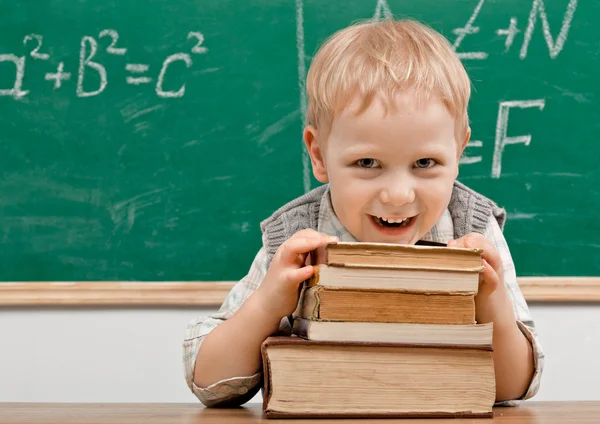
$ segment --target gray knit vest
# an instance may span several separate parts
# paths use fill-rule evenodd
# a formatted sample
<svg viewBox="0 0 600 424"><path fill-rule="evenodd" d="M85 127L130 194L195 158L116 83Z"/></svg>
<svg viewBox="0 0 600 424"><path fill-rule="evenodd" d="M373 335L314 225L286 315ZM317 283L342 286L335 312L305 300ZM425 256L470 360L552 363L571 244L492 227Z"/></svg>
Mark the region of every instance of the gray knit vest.
<svg viewBox="0 0 600 424"><path fill-rule="evenodd" d="M297 232L303 229L310 228L316 231L318 227L319 210L322 197L327 189L327 185L322 185L281 207L268 218L260 223L263 234L263 240L268 256L268 265L281 244ZM457 239L472 232L483 233L491 214L495 217L501 229L505 227L506 211L499 207L491 200L460 183L456 180L448 207L454 226L454 237Z"/></svg>

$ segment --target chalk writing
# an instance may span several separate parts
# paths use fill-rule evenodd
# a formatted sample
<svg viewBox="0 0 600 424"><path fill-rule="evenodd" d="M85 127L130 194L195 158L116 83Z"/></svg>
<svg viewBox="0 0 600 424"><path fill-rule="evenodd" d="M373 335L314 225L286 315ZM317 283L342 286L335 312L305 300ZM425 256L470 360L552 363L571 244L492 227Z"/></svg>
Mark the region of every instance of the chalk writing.
<svg viewBox="0 0 600 424"><path fill-rule="evenodd" d="M372 19L375 21L379 21L384 19L388 19L393 17L391 10L386 0L377 0L377 2L375 12Z"/></svg>
<svg viewBox="0 0 600 424"><path fill-rule="evenodd" d="M149 65L143 64L126 64L126 70L133 73L143 73L149 71ZM149 83L153 80L149 77L136 77L128 76L125 81L129 84L138 85L146 83Z"/></svg>
<svg viewBox="0 0 600 424"><path fill-rule="evenodd" d="M510 26L506 29L499 29L495 32L499 35L503 36L502 35L506 36L505 45L505 53L508 52L514 41L515 37L520 31L517 27L517 20L514 16L510 20Z"/></svg>
<svg viewBox="0 0 600 424"><path fill-rule="evenodd" d="M25 57L18 57L13 54L0 54L0 63L5 62L12 62L15 66L16 70L15 75L15 80L12 89L0 89L0 96L11 96L16 99L20 98L27 95L29 91L27 90L22 90L22 87L25 69Z"/></svg>
<svg viewBox="0 0 600 424"><path fill-rule="evenodd" d="M545 104L545 99L539 99L537 100L509 101L500 102L497 121L494 151L492 162L492 170L491 174L492 178L499 178L501 174L502 156L505 146L515 144L524 144L528 147L532 138L530 134L513 137L507 137L507 131L510 108L516 108L523 109L536 107L543 111Z"/></svg>
<svg viewBox="0 0 600 424"><path fill-rule="evenodd" d="M37 43L38 43L36 47L30 54L32 58L42 60L48 60L49 58L49 54L45 53L39 53L39 49L41 48L43 42L43 38L41 35L35 34L30 34L26 36L25 37L22 44L27 45L28 41L36 39Z"/></svg>
<svg viewBox="0 0 600 424"><path fill-rule="evenodd" d="M464 165L478 163L482 161L482 156L467 156L465 153L460 159L460 164ZM479 147L483 147L483 142L479 140L470 140L464 152L468 152L471 148Z"/></svg>
<svg viewBox="0 0 600 424"><path fill-rule="evenodd" d="M79 67L76 93L78 97L91 97L100 94L107 87L107 75L106 68L102 65L92 60L96 54L98 45L95 39L89 36L84 36L81 40ZM85 91L83 87L85 77L87 68L90 68L94 70L98 73L100 80L99 87L93 91ZM90 52L87 56L87 47L88 43L90 47Z"/></svg>
<svg viewBox="0 0 600 424"><path fill-rule="evenodd" d="M176 91L164 91L163 88L164 78L169 66L173 63L177 61L183 61L188 68L193 64L189 55L184 53L178 53L168 57L164 62L159 75L158 80L156 87L156 93L159 97L168 98L173 98L182 97L185 92L185 83Z"/></svg>
<svg viewBox="0 0 600 424"><path fill-rule="evenodd" d="M122 56L126 54L127 50L126 48L117 48L116 45L119 39L119 35L118 35L117 31L110 29L104 29L99 34L99 38L109 36L112 40L111 44L106 48L106 52L110 54L116 55L120 55Z"/></svg>
<svg viewBox="0 0 600 424"><path fill-rule="evenodd" d="M118 56L125 56L129 49L122 46L118 32L113 29L105 29L99 32L98 39L88 35L82 37L80 41L79 58L77 71L76 96L82 98L94 97L104 92L108 86L109 78L109 73L99 54L102 48L98 40L109 37L110 41L105 48L106 53ZM4 87L0 88L0 96L11 97L19 99L30 94L28 90L23 90L23 84L28 56L37 61L51 61L50 54L41 52L45 39L39 34L32 33L24 36L23 43L26 46L34 44L33 48L28 55L19 57L14 54L0 54L0 64L4 62L13 64L15 69L13 86L9 88ZM160 68L154 89L156 95L162 98L179 98L185 94L185 83L181 84L176 90L168 90L164 88L166 84L165 80L171 65L181 61L187 69L194 64L189 53L178 52L165 58ZM138 63L125 63L125 70L131 74L125 77L125 83L134 86L153 83L154 78L145 74L150 70L150 65ZM72 73L65 70L65 60L54 64L56 68L44 73L44 80L54 83L52 87L56 90L63 87L63 83L71 79ZM204 45L205 37L201 32L190 31L187 36L187 40L194 39L195 43L191 48L191 54L207 54L208 48Z"/></svg>
<svg viewBox="0 0 600 424"><path fill-rule="evenodd" d="M565 13L560 31L555 42L551 33L547 15L545 9L544 0L533 0L527 26L519 55L521 59L525 59L527 55L528 47L535 29L538 15L542 22L542 27L544 38L547 44L551 58L556 58L563 49L567 38L572 20L578 4L578 0L570 0ZM488 52L463 52L458 50L461 46L466 36L476 34L480 32L480 27L473 26L486 0L480 0L477 4L472 14L464 27L456 28L452 31L457 36L453 44L453 48L457 53L458 57L462 59L470 59L483 60L489 57ZM506 36L504 53L507 53L514 42L516 36L520 31L517 26L517 19L512 17L508 28L495 30L497 35Z"/></svg>
<svg viewBox="0 0 600 424"><path fill-rule="evenodd" d="M467 35L472 34L478 33L480 29L479 27L474 27L472 26L478 15L485 1L486 0L480 0L475 9L473 13L464 27L454 29L452 33L457 34L453 47L455 51L459 48L462 42ZM484 52L457 52L458 57L462 59L486 59L488 56L488 54Z"/></svg>
<svg viewBox="0 0 600 424"><path fill-rule="evenodd" d="M530 13L529 20L520 54L520 59L525 59L527 55L527 51L535 28L538 14L541 18L544 37L548 47L551 59L555 59L562 50L567 39L571 23L578 4L578 0L570 0L565 13L560 31L555 43L552 36L544 4L544 0L534 0L532 8Z"/></svg>
<svg viewBox="0 0 600 424"><path fill-rule="evenodd" d="M199 32L190 32L188 35L188 40L191 38L196 38L198 42L197 43L192 49L191 52L195 54L202 54L207 52L209 50L204 46L202 45L204 41L204 35Z"/></svg>
<svg viewBox="0 0 600 424"><path fill-rule="evenodd" d="M300 97L301 125L305 125L307 113L307 97L305 89L305 82L307 73L306 68L306 58L304 36L304 25L303 4L303 0L296 0L296 45L298 56L297 62L298 64L298 86ZM310 157L307 150L303 144L302 152L303 174L303 188L305 192L309 192L311 185L311 176Z"/></svg>
<svg viewBox="0 0 600 424"><path fill-rule="evenodd" d="M54 80L54 89L57 89L61 87L63 81L69 80L71 76L71 73L64 72L64 63L61 61L59 64L55 73L45 73L45 80L49 81Z"/></svg>

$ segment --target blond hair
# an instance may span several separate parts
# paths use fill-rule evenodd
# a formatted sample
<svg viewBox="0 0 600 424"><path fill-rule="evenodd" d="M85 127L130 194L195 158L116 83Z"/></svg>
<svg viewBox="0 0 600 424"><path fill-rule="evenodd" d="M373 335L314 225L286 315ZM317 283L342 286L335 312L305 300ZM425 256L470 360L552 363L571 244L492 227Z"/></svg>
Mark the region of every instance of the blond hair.
<svg viewBox="0 0 600 424"><path fill-rule="evenodd" d="M421 100L433 95L439 98L456 121L455 132L458 144L462 142L469 128L467 108L470 96L470 80L462 64L446 38L434 30L416 21L387 19L379 22L371 21L350 26L332 35L323 45L315 55L308 73L306 87L308 99L307 121L318 130L327 134L333 121L351 102L358 95L362 102L357 113L364 111L378 94L387 108L395 109L394 98L397 93L412 89Z"/></svg>

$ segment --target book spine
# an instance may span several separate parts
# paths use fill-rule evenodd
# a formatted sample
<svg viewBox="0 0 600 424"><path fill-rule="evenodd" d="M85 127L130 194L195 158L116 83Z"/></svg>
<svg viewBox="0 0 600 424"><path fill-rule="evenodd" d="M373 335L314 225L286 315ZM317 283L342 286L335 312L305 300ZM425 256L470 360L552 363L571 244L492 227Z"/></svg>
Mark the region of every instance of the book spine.
<svg viewBox="0 0 600 424"><path fill-rule="evenodd" d="M328 245L323 245L325 246L320 246L316 249L310 252L308 256L311 265L328 264L329 260L329 252Z"/></svg>
<svg viewBox="0 0 600 424"><path fill-rule="evenodd" d="M271 370L270 363L268 355L268 347L269 337L261 346L261 354L263 365L263 411L267 411L268 406L271 396L271 389L272 385L271 380Z"/></svg>

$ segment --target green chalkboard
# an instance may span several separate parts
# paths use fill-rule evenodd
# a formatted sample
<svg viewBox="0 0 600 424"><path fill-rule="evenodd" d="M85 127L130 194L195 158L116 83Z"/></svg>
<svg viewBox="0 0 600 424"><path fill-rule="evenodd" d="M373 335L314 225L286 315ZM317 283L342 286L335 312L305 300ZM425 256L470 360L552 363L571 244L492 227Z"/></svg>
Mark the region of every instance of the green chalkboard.
<svg viewBox="0 0 600 424"><path fill-rule="evenodd" d="M520 276L600 275L600 226L596 211L600 209L600 78L600 2L568 0L350 0L342 3L322 0L229 1L225 0L79 0L0 1L0 281L229 281L243 276L260 244L259 222L279 206L314 186L300 137L306 108L301 86L315 48L327 35L357 20L390 15L420 19L443 33L456 47L472 79L474 91L470 108L473 136L462 165L460 180L505 205L509 213L506 233Z"/></svg>

